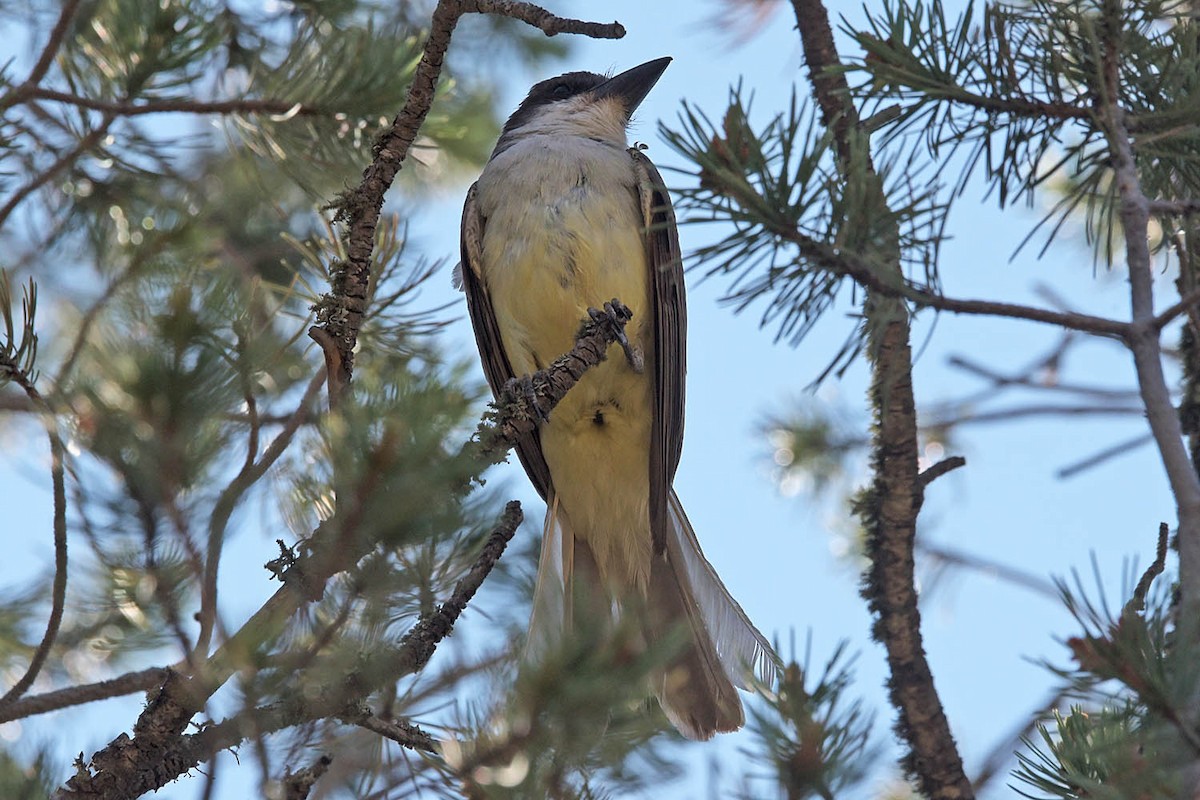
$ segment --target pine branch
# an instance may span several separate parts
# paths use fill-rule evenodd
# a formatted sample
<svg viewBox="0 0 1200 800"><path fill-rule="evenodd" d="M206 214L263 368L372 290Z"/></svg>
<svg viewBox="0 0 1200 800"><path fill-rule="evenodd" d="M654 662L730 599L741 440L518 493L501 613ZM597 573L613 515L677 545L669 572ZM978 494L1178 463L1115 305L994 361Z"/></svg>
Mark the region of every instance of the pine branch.
<svg viewBox="0 0 1200 800"><path fill-rule="evenodd" d="M1188 216L1200 214L1200 199L1188 199L1184 200L1150 200L1148 208L1150 214L1159 215Z"/></svg>
<svg viewBox="0 0 1200 800"><path fill-rule="evenodd" d="M863 591L876 617L875 634L886 648L891 675L890 698L899 715L897 730L909 749L902 762L907 774L916 780L923 795L936 800L964 800L974 796L943 709L923 649L915 584L913 551L917 516L923 491L917 471L917 423L912 384L912 362L907 315L901 304L869 290L864 306L873 358L872 399L877 417L873 461L875 481L861 512L868 532L868 553L872 564ZM886 196L867 154L856 150L855 129L859 119L849 95L826 10L821 0L792 0L815 97L827 127L832 130L843 180L871 181L865 213L887 213ZM897 246L889 280L903 284Z"/></svg>
<svg viewBox="0 0 1200 800"><path fill-rule="evenodd" d="M322 596L326 581L364 555L357 550L345 550L326 540L329 529L336 529L337 515L314 533L311 549L288 569L286 583L209 658L196 661L192 678L172 671L137 722L133 739L117 739L92 759L93 773L82 772L73 779L79 786L88 785L99 773L118 768L122 763L120 752L145 754L128 757L163 760L185 771L201 761L191 760L196 752L210 754L238 742L227 743L210 752L210 744L191 744L186 753L163 753L164 742L181 734L188 722L235 672L245 653L254 652L261 642L276 636L300 607ZM573 350L530 378L541 413L548 413L589 367L601 362L608 347L617 341L622 325L590 318L583 324ZM409 634L399 652L388 656L390 665L404 664L408 670L420 670L493 566L503 547L492 541L468 576L460 582L450 600L433 615L422 620ZM536 412L528 408L528 397L517 395L512 406L499 409L496 424L481 427L476 440L465 447L491 458L500 458L526 430L526 420L536 419ZM111 779L122 785L130 779L127 763L120 774L103 777L102 784L108 786ZM55 798L83 797L69 784ZM505 518L505 526L513 520L511 507ZM150 741L138 744L138 735L146 735ZM618 323L629 318L618 312Z"/></svg>
<svg viewBox="0 0 1200 800"><path fill-rule="evenodd" d="M913 286L900 275L881 276L878 267L854 253L813 238L796 229L775 229L774 233L796 245L802 255L820 267L852 278L865 288L885 297L912 301L915 305L961 314L1004 317L1032 321L1109 338L1126 338L1134 333L1131 324L1122 321L1075 312L1062 312L1017 304L994 301L952 298Z"/></svg>
<svg viewBox="0 0 1200 800"><path fill-rule="evenodd" d="M121 734L85 764L78 760L76 775L54 794L54 800L73 798L93 800L121 800L156 790L222 751L236 746L253 735L262 735L321 719L343 716L361 725L362 715L354 709L373 692L403 676L422 669L495 566L523 519L519 502L508 502L504 513L467 574L456 585L450 597L433 613L422 617L396 647L366 656L344 680L316 698L300 693L270 705L250 709L189 736L181 735L192 712L180 699L194 702L198 699L179 673L170 672L163 692L151 702L135 724L133 737ZM410 746L432 745L432 740L416 727L407 732Z"/></svg>
<svg viewBox="0 0 1200 800"><path fill-rule="evenodd" d="M388 721L372 715L368 715L352 721L356 725L391 740L404 747L418 752L437 753L437 745L432 736L415 724L404 721Z"/></svg>

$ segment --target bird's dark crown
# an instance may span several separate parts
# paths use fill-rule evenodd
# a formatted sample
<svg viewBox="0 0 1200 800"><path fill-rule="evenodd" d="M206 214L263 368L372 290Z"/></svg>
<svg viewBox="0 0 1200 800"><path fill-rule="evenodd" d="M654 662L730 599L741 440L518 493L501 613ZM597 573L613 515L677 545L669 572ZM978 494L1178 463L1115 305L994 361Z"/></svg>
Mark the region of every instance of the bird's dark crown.
<svg viewBox="0 0 1200 800"><path fill-rule="evenodd" d="M539 109L549 104L564 101L590 91L609 79L604 75L583 71L578 71L565 74L539 82L532 87L529 93L505 124L502 135L521 127L532 119Z"/></svg>

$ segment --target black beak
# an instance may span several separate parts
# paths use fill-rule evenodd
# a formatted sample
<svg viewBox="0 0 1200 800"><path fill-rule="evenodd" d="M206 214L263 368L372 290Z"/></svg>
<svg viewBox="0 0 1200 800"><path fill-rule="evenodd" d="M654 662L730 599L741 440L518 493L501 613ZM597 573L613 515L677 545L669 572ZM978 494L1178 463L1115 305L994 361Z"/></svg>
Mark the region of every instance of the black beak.
<svg viewBox="0 0 1200 800"><path fill-rule="evenodd" d="M592 90L592 94L595 99L613 98L621 102L627 117L631 116L659 79L671 61L672 57L663 57L632 68L609 79Z"/></svg>

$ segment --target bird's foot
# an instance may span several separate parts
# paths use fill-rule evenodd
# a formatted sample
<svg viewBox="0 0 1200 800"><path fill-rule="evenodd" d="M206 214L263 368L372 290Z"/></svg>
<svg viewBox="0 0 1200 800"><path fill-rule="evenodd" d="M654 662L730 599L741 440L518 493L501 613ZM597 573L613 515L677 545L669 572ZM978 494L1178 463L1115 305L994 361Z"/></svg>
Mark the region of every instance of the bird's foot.
<svg viewBox="0 0 1200 800"><path fill-rule="evenodd" d="M503 388L502 404L506 404L520 400L529 411L532 418L539 423L545 423L549 421L549 416L542 406L537 396L534 384L531 376L527 374L510 379Z"/></svg>
<svg viewBox="0 0 1200 800"><path fill-rule="evenodd" d="M624 326L632 317L632 312L622 303L615 298L611 301L605 303L602 310L589 308L588 313L594 322L611 326L614 332L616 342L622 347L627 361L634 372L640 374L644 372L645 366L645 360L643 351L641 347L630 342L624 331Z"/></svg>

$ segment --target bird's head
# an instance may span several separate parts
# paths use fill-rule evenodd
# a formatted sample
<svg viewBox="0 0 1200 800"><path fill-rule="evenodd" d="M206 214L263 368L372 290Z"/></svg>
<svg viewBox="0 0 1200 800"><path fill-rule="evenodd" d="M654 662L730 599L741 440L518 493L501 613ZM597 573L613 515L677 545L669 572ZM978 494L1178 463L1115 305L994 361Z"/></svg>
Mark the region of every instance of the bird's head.
<svg viewBox="0 0 1200 800"><path fill-rule="evenodd" d="M586 137L621 144L625 143L625 132L633 113L658 80L672 59L665 56L643 64L611 77L589 72L572 72L537 83L506 123L496 149L497 153L524 136L542 134Z"/></svg>

